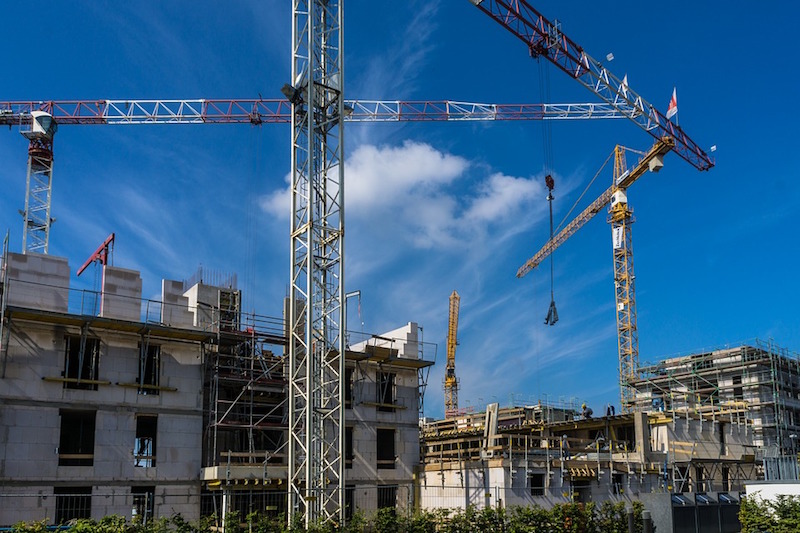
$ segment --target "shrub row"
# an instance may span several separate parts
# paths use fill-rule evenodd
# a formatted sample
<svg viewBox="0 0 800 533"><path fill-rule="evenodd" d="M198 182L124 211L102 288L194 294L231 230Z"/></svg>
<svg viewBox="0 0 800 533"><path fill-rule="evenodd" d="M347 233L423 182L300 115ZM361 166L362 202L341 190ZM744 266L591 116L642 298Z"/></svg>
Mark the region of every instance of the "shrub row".
<svg viewBox="0 0 800 533"><path fill-rule="evenodd" d="M502 533L628 533L628 519L624 503L605 502L599 507L589 504L559 504L550 509L535 507L521 507L454 510L417 511L407 514L390 509L382 509L369 520L357 513L342 529L328 523L305 528L298 523L288 526L284 517L268 517L254 512L242 519L236 512L227 516L225 533L353 533L367 531L378 533L468 533L477 532ZM129 522L121 516L110 516L97 521L89 519L76 520L69 524L69 533L206 533L219 530L215 525L215 517L205 518L195 523L186 521L179 514L169 518L162 518L143 524L138 518ZM49 529L44 521L15 524L13 533L43 533ZM642 504L633 502L636 533L642 533Z"/></svg>

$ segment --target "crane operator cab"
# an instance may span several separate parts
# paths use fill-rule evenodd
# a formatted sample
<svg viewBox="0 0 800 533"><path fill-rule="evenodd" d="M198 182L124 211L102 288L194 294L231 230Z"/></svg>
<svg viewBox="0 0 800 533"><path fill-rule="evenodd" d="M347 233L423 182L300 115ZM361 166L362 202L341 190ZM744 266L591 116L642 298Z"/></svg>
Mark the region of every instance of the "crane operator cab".
<svg viewBox="0 0 800 533"><path fill-rule="evenodd" d="M21 132L27 139L40 138L52 139L57 130L57 123L52 115L43 111L32 111L31 114L32 120L30 125L30 129Z"/></svg>

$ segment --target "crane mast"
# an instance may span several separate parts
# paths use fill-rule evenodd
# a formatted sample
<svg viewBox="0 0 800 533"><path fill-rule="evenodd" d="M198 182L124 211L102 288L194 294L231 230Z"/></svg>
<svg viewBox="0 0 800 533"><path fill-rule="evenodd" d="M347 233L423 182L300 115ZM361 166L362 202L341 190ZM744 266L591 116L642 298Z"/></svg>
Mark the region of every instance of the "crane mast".
<svg viewBox="0 0 800 533"><path fill-rule="evenodd" d="M345 343L344 335L344 234L343 73L343 0L293 0L292 19L292 81L281 89L291 104L291 246L289 310L289 398L288 519L290 525L298 515L307 528L319 521L344 524L344 430L343 387Z"/></svg>
<svg viewBox="0 0 800 533"><path fill-rule="evenodd" d="M458 410L458 381L455 371L455 359L457 343L457 337L460 297L458 293L454 290L449 298L449 311L448 328L447 351L447 363L444 384L445 417L450 417L455 416Z"/></svg>
<svg viewBox="0 0 800 533"><path fill-rule="evenodd" d="M54 136L57 130L57 125L52 116L42 111L33 111L31 115L31 120L21 132L29 141L27 170L26 177L26 195L23 216L23 228L22 247L23 253L31 252L47 254L49 247L49 239L51 223L52 172L53 168L53 144Z"/></svg>
<svg viewBox="0 0 800 533"><path fill-rule="evenodd" d="M623 412L628 412L633 407L635 391L629 383L636 375L639 365L638 335L635 290L635 283L631 226L633 222L633 211L627 203L626 188L617 187L612 196L608 220L612 227L614 277L619 366L620 398ZM624 176L627 171L625 148L619 145L615 147L614 178L615 185Z"/></svg>

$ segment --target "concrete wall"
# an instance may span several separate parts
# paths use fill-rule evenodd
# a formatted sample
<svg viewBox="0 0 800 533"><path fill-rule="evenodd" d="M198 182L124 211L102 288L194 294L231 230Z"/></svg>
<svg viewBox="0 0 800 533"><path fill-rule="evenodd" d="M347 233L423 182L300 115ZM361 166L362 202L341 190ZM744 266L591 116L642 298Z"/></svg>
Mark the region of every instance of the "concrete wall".
<svg viewBox="0 0 800 533"><path fill-rule="evenodd" d="M66 313L68 309L70 270L66 259L52 256L32 253L26 254L9 253L7 264L8 275L7 300L9 306L39 309L53 312Z"/></svg>
<svg viewBox="0 0 800 533"><path fill-rule="evenodd" d="M142 281L139 272L112 266L103 266L103 283L102 288L100 316L110 318L132 321L140 321L142 310Z"/></svg>
<svg viewBox="0 0 800 533"><path fill-rule="evenodd" d="M366 513L377 509L377 485L401 485L397 497L398 506L403 507L412 493L413 473L419 459L419 433L417 403L417 370L361 363L361 368L354 373L353 407L345 410L346 424L353 428L353 466L345 472L347 485L356 485L356 505ZM377 393L377 374L382 371L395 373L395 397L398 408L392 412L381 411L375 404ZM377 464L377 432L379 428L395 430L395 448L396 460L394 469L378 469Z"/></svg>
<svg viewBox="0 0 800 533"><path fill-rule="evenodd" d="M3 507L3 520L10 519L14 523L21 521L29 522L43 520L52 525L56 512L56 496L51 485L32 485L27 487L3 486L0 502ZM155 488L154 510L156 517L162 516L169 517L175 514L180 514L185 518L196 516L200 503L200 489L196 486L191 487L162 485ZM92 487L91 506L91 517L97 520L105 516L116 515L124 517L129 521L133 519L133 496L130 486L115 485L102 487L96 486ZM11 504L14 508L7 508Z"/></svg>
<svg viewBox="0 0 800 533"><path fill-rule="evenodd" d="M162 280L162 303L161 320L162 324L173 327L186 328L194 327L194 313L189 310L189 299L183 295L183 282L171 280Z"/></svg>
<svg viewBox="0 0 800 533"><path fill-rule="evenodd" d="M189 311L194 315L193 326L205 331L218 329L221 315L219 307L220 305L220 291L231 292L231 289L223 289L214 286L197 283L182 294L187 298Z"/></svg>
<svg viewBox="0 0 800 533"><path fill-rule="evenodd" d="M754 481L746 483L745 488L746 495L750 497L754 496L763 500L775 501L780 496L787 496L800 497L800 481L792 482L784 482Z"/></svg>
<svg viewBox="0 0 800 533"><path fill-rule="evenodd" d="M406 325L355 344L350 348L354 351L363 351L369 346L374 346L397 350L397 357L412 359L420 359L421 355L422 345L419 339L419 326L414 322L409 322Z"/></svg>
<svg viewBox="0 0 800 533"><path fill-rule="evenodd" d="M112 512L130 517L132 505L131 486L156 486L156 516L169 516L178 511L187 519L198 518L203 420L202 415L203 359L200 344L150 337L149 344L161 346L160 386L178 390L162 390L157 394L139 394L136 384L139 373L139 335L90 326L88 336L101 339L97 379L108 384L99 384L96 390L68 389L62 381L68 336L80 334L80 325L53 323L45 316L40 321L11 319L5 378L0 383L0 525L7 526L21 520L53 519L55 514L55 487L92 486L92 517L99 518ZM61 409L95 411L94 455L91 466L59 466L58 450L62 428ZM133 458L137 415L157 415L156 465L150 468L136 467ZM38 268L45 266L46 276L35 276L18 271L19 279L36 279L62 283L69 278L65 261L29 255L14 258L14 268L33 260ZM11 300L17 303L52 310L67 311L63 291L45 291L45 297ZM106 299L104 313L128 320L139 320L140 305L119 305L123 300ZM124 288L119 283L113 295L135 295L139 281L138 274L114 269L115 278L130 281Z"/></svg>
<svg viewBox="0 0 800 533"><path fill-rule="evenodd" d="M671 460L678 461L688 461L692 459L741 459L745 454L752 453L752 429L747 428L746 424L732 424L728 422L708 421L676 418L673 422L651 427L650 434L650 441L653 451L663 453L669 450Z"/></svg>
<svg viewBox="0 0 800 533"><path fill-rule="evenodd" d="M416 369L371 362L362 362L354 367L352 408L345 410L346 424L353 428L353 466L345 471L346 485L356 486L355 501L357 508L368 513L378 508L378 485L397 485L397 506L403 508L413 499L413 482L415 469L419 461L418 378ZM417 326L412 322L403 327L380 335L385 338L400 339L390 346L416 359L419 355L417 344ZM377 468L377 432L379 428L395 430L395 469ZM378 375L382 372L395 373L394 397L397 408L391 411L381 410L377 404Z"/></svg>
<svg viewBox="0 0 800 533"><path fill-rule="evenodd" d="M593 479L584 484L585 489L578 489L578 481L562 476L560 469L554 468L549 471L540 466L532 466L526 470L524 460L493 459L487 461L458 464L451 464L439 470L430 465L418 475L420 506L425 509L448 508L464 508L470 504L480 508L502 506L525 506L534 505L549 508L558 503L563 503L579 499L578 490L588 490L587 501L600 502L609 500L614 502L627 501L637 498L642 486L638 475L624 476L621 493L615 493L612 487L610 472L604 469L599 480ZM544 475L545 485L543 494L533 496L528 473ZM656 481L651 474L648 485ZM534 463L539 463L539 459L530 459Z"/></svg>

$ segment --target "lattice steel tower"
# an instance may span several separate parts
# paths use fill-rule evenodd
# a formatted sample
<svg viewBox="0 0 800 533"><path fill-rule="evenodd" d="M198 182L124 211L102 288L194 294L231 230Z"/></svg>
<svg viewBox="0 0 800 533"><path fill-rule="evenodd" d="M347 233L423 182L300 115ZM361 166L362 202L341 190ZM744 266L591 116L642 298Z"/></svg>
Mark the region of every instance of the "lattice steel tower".
<svg viewBox="0 0 800 533"><path fill-rule="evenodd" d="M32 111L31 116L30 128L21 132L29 141L25 206L23 213L23 235L22 244L23 254L27 251L48 254L50 228L52 220L50 216L51 206L53 154L53 138L58 126L50 114L40 111Z"/></svg>
<svg viewBox="0 0 800 533"><path fill-rule="evenodd" d="M638 335L635 290L635 283L631 227L634 221L633 212L627 201L626 189L618 186L612 194L608 220L612 227L616 313L618 340L620 395L622 410L627 413L633 408L635 391L629 382L636 378L639 365ZM627 171L625 148L618 145L615 149L614 182L616 184L623 180Z"/></svg>
<svg viewBox="0 0 800 533"><path fill-rule="evenodd" d="M322 520L343 523L344 473L343 451L344 431L343 388L344 362L344 264L343 117L345 110L342 94L343 82L343 0L293 0L292 83L281 90L292 103L291 279L289 311L289 481L288 520L300 514L306 525Z"/></svg>

